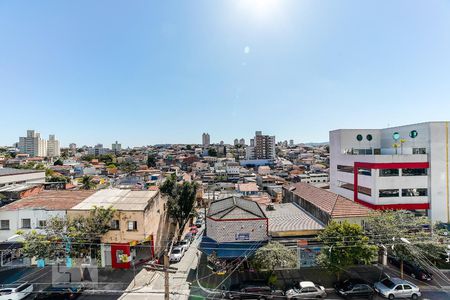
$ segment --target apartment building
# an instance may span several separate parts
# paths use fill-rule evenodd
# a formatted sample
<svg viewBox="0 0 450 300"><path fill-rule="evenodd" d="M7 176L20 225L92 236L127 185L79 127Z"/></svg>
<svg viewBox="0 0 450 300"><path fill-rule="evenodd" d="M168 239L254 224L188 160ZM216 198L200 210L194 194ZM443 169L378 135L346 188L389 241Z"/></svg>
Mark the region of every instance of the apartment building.
<svg viewBox="0 0 450 300"><path fill-rule="evenodd" d="M258 159L267 160L271 160L275 159L276 155L275 148L275 136L263 135L261 131L256 131L254 139L250 139L250 146L247 147L246 152L246 159L251 160L260 160Z"/></svg>
<svg viewBox="0 0 450 300"><path fill-rule="evenodd" d="M373 209L404 209L413 211L417 214L429 216L433 221L450 222L449 187L449 122L428 122L382 129L345 129L330 131L330 190Z"/></svg>
<svg viewBox="0 0 450 300"><path fill-rule="evenodd" d="M209 147L210 145L210 137L209 133L203 133L202 136L202 143L203 147Z"/></svg>
<svg viewBox="0 0 450 300"><path fill-rule="evenodd" d="M59 157L60 155L60 145L59 141L55 139L55 135L49 135L49 139L47 142L47 156L50 157Z"/></svg>
<svg viewBox="0 0 450 300"><path fill-rule="evenodd" d="M43 157L47 156L47 141L43 139L40 137L40 133L36 132L33 130L27 130L27 136L25 137L20 137L19 140L18 146L20 153L28 154L30 157L34 157L38 156Z"/></svg>

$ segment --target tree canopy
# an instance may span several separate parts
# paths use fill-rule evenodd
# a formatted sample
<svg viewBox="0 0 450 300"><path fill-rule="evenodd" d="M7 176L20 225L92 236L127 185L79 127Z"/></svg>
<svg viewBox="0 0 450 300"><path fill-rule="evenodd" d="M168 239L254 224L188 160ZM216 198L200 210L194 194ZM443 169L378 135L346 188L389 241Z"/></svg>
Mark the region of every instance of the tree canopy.
<svg viewBox="0 0 450 300"><path fill-rule="evenodd" d="M189 220L194 210L197 188L197 184L193 182L184 182L180 184L177 183L175 174L170 175L172 176L167 177L163 184L162 184L160 188L161 192L169 197L168 204L168 212L171 218L175 220L179 228L178 238L180 237L185 225Z"/></svg>
<svg viewBox="0 0 450 300"><path fill-rule="evenodd" d="M255 253L252 259L252 263L258 270L263 271L269 271L271 274L277 268L296 268L298 260L295 250L287 248L287 247L277 242L269 242L268 244L258 249Z"/></svg>
<svg viewBox="0 0 450 300"><path fill-rule="evenodd" d="M322 242L323 247L317 259L318 263L332 272L339 274L340 272L348 267L358 264L368 264L372 262L376 256L377 252L377 247L369 244L369 238L365 236L361 226L357 224L351 224L346 221L339 223L332 221L327 226L318 236L318 240Z"/></svg>

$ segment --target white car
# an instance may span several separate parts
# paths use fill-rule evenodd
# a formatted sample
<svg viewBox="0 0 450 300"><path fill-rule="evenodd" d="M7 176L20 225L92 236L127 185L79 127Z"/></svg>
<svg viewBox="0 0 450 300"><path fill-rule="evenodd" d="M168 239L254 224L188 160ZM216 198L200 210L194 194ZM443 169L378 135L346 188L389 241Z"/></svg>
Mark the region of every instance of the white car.
<svg viewBox="0 0 450 300"><path fill-rule="evenodd" d="M402 298L410 298L414 300L418 299L421 295L420 289L415 285L408 281L397 278L386 278L379 282L375 283L374 287L376 292L377 292L382 296L389 299Z"/></svg>
<svg viewBox="0 0 450 300"><path fill-rule="evenodd" d="M33 285L28 283L23 283L19 285L14 287L4 288L0 289L0 300L19 300L24 298L31 294L33 291Z"/></svg>
<svg viewBox="0 0 450 300"><path fill-rule="evenodd" d="M183 247L179 246L172 248L172 250L169 259L170 262L179 262L182 258L184 254L184 250Z"/></svg>
<svg viewBox="0 0 450 300"><path fill-rule="evenodd" d="M327 295L325 291L325 287L317 285L310 281L303 281L301 282L300 282L298 287L294 287L294 288L287 291L286 291L285 295L287 299L306 299L321 298L325 298Z"/></svg>

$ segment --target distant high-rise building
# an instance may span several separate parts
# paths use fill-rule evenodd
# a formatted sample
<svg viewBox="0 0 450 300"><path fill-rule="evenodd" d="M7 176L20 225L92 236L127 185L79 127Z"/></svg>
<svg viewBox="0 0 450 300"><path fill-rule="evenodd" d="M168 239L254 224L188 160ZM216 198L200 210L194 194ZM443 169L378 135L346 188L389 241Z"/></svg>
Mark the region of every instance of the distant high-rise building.
<svg viewBox="0 0 450 300"><path fill-rule="evenodd" d="M275 153L275 136L263 135L261 131L256 131L255 138L250 140L250 146L245 150L247 151L246 155L247 159L266 159L270 160L275 159L276 154Z"/></svg>
<svg viewBox="0 0 450 300"><path fill-rule="evenodd" d="M292 147L294 146L294 141L292 138L289 142L289 146Z"/></svg>
<svg viewBox="0 0 450 300"><path fill-rule="evenodd" d="M69 143L69 148L71 152L75 153L77 149L77 145L75 143L71 143L70 145Z"/></svg>
<svg viewBox="0 0 450 300"><path fill-rule="evenodd" d="M49 135L49 139L47 142L47 156L50 157L59 157L60 155L60 146L59 141L55 139L55 135Z"/></svg>
<svg viewBox="0 0 450 300"><path fill-rule="evenodd" d="M103 148L103 144L98 144L93 147L89 147L88 150L88 154L92 155L97 156L101 155L106 154L109 152L109 149L105 148Z"/></svg>
<svg viewBox="0 0 450 300"><path fill-rule="evenodd" d="M33 130L27 130L27 136L25 137L20 137L18 147L20 152L22 153L29 154L31 158L32 157L40 156L41 157L45 157L47 154L47 141L43 139L41 139L40 134L41 133L38 133Z"/></svg>
<svg viewBox="0 0 450 300"><path fill-rule="evenodd" d="M120 152L121 150L121 144L117 143L119 142L117 140L116 142L112 144L112 148L111 148L114 153Z"/></svg>
<svg viewBox="0 0 450 300"><path fill-rule="evenodd" d="M245 140L246 139L242 138L239 140L239 144L243 146L245 146Z"/></svg>
<svg viewBox="0 0 450 300"><path fill-rule="evenodd" d="M224 141L222 139L220 142L220 145L224 145Z"/></svg>
<svg viewBox="0 0 450 300"><path fill-rule="evenodd" d="M202 143L203 147L209 147L210 143L210 137L209 133L203 133L202 136Z"/></svg>
<svg viewBox="0 0 450 300"><path fill-rule="evenodd" d="M237 139L238 138L234 139L234 146L237 146L239 144L239 140Z"/></svg>

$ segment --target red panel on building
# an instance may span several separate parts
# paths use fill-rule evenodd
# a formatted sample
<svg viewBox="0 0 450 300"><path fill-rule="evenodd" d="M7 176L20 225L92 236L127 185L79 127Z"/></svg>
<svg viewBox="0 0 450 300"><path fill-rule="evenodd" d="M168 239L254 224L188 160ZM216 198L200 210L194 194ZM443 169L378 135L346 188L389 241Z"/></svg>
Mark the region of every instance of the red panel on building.
<svg viewBox="0 0 450 300"><path fill-rule="evenodd" d="M111 244L111 253L112 267L114 268L125 269L129 269L130 267L130 262L123 262L124 257L129 257L130 255L130 245L128 244Z"/></svg>

